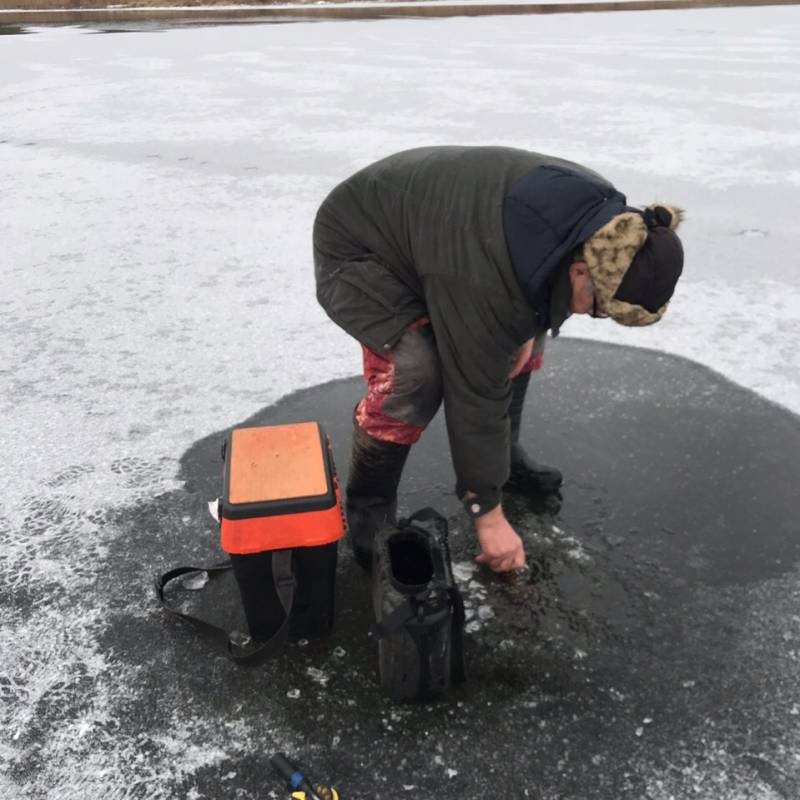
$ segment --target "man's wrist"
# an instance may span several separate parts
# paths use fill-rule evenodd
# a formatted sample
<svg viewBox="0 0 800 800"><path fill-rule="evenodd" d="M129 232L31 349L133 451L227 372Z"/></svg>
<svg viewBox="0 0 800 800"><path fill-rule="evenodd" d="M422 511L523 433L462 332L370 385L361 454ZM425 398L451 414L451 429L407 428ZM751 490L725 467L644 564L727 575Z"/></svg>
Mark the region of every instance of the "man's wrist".
<svg viewBox="0 0 800 800"><path fill-rule="evenodd" d="M493 527L497 524L505 519L501 503L493 508L474 518L474 523L477 531L479 532Z"/></svg>
<svg viewBox="0 0 800 800"><path fill-rule="evenodd" d="M480 495L474 492L468 490L462 495L461 499L466 511L473 520L477 520L488 516L492 519L502 515L502 509L500 503L499 492L491 492Z"/></svg>

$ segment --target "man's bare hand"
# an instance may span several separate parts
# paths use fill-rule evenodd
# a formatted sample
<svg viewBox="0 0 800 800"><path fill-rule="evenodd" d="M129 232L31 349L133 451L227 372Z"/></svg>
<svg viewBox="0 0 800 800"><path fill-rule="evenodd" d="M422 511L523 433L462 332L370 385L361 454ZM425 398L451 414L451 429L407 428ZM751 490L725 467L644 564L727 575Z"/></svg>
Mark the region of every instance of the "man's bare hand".
<svg viewBox="0 0 800 800"><path fill-rule="evenodd" d="M475 558L478 563L485 564L495 572L506 572L525 567L525 554L522 540L509 523L503 513L502 508L499 504L495 509L476 519L476 526L478 538L481 548L481 553Z"/></svg>
<svg viewBox="0 0 800 800"><path fill-rule="evenodd" d="M530 359L532 355L534 340L530 339L521 346L515 357L515 361L510 374L510 378L515 378Z"/></svg>

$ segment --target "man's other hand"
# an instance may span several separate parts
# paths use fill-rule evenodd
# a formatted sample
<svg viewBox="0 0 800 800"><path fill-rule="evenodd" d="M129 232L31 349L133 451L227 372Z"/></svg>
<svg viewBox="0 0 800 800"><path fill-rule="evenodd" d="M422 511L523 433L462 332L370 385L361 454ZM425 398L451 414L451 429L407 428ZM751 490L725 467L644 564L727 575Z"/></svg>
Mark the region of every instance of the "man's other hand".
<svg viewBox="0 0 800 800"><path fill-rule="evenodd" d="M476 558L477 563L485 564L495 572L506 572L525 567L525 554L522 540L509 523L503 513L502 508L499 504L495 509L479 517L475 521L481 552Z"/></svg>
<svg viewBox="0 0 800 800"><path fill-rule="evenodd" d="M517 352L513 366L510 374L510 378L515 378L529 361L532 355L534 340L530 339L521 346Z"/></svg>

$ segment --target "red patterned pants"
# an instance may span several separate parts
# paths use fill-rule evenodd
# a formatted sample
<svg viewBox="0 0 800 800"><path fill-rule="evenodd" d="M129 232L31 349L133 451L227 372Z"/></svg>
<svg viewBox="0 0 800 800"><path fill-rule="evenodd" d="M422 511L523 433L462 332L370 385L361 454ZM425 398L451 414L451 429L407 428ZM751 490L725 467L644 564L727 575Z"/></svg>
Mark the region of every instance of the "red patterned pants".
<svg viewBox="0 0 800 800"><path fill-rule="evenodd" d="M415 444L441 405L442 395L441 371L432 330L427 319L421 319L410 326L394 348L379 353L362 345L364 370L367 392L356 408L356 421L372 438L402 444ZM541 368L543 353L531 357L520 372L527 373Z"/></svg>

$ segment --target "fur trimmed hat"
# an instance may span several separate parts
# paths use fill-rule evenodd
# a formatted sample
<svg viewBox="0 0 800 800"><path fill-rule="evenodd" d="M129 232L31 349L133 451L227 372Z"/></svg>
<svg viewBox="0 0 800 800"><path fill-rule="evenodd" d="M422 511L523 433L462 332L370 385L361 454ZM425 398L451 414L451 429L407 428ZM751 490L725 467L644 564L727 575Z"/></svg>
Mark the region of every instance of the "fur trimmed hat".
<svg viewBox="0 0 800 800"><path fill-rule="evenodd" d="M627 210L613 218L583 243L582 252L595 292L599 309L617 322L627 326L645 326L659 321L665 312L683 267L683 251L680 240L675 232L683 217L682 209L662 204L654 204L641 211L635 209Z"/></svg>

